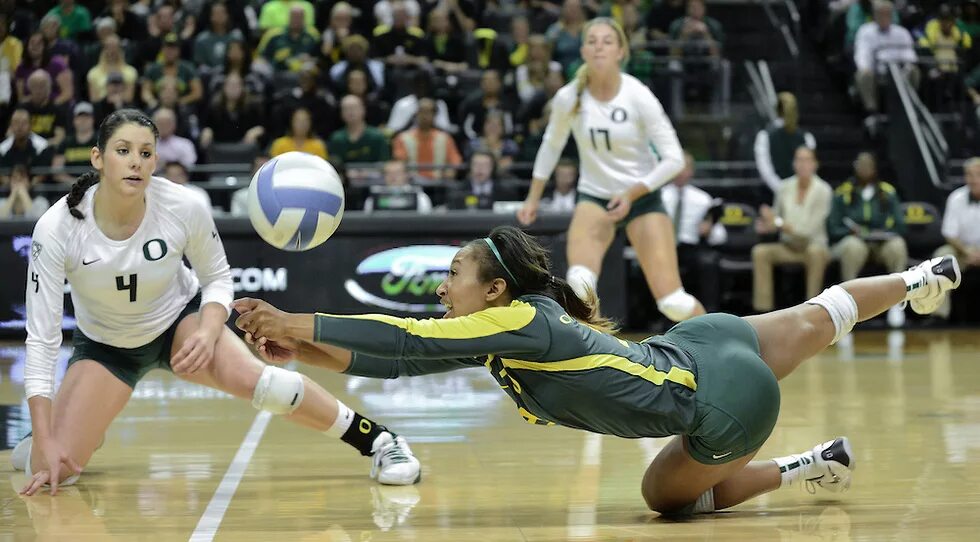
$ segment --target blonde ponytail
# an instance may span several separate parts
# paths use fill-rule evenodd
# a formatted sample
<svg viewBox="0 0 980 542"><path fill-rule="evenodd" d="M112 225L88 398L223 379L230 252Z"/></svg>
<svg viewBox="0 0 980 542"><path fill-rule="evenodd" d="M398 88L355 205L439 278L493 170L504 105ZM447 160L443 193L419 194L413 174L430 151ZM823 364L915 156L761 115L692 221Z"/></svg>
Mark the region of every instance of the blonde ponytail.
<svg viewBox="0 0 980 542"><path fill-rule="evenodd" d="M588 73L586 64L582 64L576 71L574 78L576 85L576 101L572 111L573 114L578 114L581 104L582 95L588 83Z"/></svg>

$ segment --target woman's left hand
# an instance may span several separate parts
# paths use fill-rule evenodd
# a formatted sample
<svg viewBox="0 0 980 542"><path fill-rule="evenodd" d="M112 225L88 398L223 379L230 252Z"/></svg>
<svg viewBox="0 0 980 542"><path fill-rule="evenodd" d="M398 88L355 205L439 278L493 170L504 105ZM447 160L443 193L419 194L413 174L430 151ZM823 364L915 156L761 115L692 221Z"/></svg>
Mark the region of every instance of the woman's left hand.
<svg viewBox="0 0 980 542"><path fill-rule="evenodd" d="M171 367L176 374L193 374L210 364L213 358L216 342L219 336L206 329L198 329L185 340L181 348L171 359Z"/></svg>
<svg viewBox="0 0 980 542"><path fill-rule="evenodd" d="M234 324L241 330L251 334L254 339L263 338L275 342L288 338L287 329L287 322L290 314L278 309L265 301L248 298L243 298L234 302L231 307L241 314Z"/></svg>
<svg viewBox="0 0 980 542"><path fill-rule="evenodd" d="M618 222L624 219L630 212L632 202L628 194L623 193L615 196L611 199L607 205L607 216L614 222Z"/></svg>

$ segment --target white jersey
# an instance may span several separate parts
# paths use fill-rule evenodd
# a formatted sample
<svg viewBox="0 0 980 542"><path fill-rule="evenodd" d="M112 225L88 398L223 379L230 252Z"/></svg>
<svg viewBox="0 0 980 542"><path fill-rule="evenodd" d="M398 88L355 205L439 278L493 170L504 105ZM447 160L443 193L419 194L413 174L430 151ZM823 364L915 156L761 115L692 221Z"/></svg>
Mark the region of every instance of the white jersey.
<svg viewBox="0 0 980 542"><path fill-rule="evenodd" d="M609 101L600 101L594 98L587 89L583 90L579 112L573 112L577 97L576 82L569 83L560 89L552 100L550 119L534 164L533 178L549 179L571 132L578 147L581 171L577 191L598 198L608 199L629 189L637 183L643 183L652 191L670 181L684 166L683 152L675 131L660 103L648 87L631 75L623 73L618 93Z"/></svg>
<svg viewBox="0 0 980 542"><path fill-rule="evenodd" d="M64 282L69 281L78 329L92 340L118 348L135 348L151 342L171 326L190 300L201 290L201 304L216 302L228 309L234 297L231 275L222 244L209 210L187 188L153 176L145 192L146 212L141 224L129 239L118 241L107 238L97 226L93 213L93 199L99 185L90 188L76 208L86 216L81 220L70 215L65 197L61 199L38 220L34 230L26 293L27 323L25 386L28 397L39 395L53 397L55 364L62 337ZM193 272L183 264L185 255L193 268Z"/></svg>

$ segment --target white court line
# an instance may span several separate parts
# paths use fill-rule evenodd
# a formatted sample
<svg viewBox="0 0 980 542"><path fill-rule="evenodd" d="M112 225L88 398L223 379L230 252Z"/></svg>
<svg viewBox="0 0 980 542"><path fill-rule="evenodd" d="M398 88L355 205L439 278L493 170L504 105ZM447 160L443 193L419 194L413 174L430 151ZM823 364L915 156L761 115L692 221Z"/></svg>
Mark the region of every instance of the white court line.
<svg viewBox="0 0 980 542"><path fill-rule="evenodd" d="M269 412L261 411L257 415L219 485L204 512L189 540L193 542L209 542L213 540L247 467L263 435L272 416Z"/></svg>

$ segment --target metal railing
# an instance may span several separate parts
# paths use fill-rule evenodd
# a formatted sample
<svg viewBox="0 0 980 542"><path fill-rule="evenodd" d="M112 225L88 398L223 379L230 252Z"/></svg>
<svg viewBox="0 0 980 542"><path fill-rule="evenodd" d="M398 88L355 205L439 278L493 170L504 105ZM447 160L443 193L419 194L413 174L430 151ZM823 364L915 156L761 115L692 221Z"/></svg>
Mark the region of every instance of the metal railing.
<svg viewBox="0 0 980 542"><path fill-rule="evenodd" d="M943 182L937 164L944 164L947 158L948 147L943 139L938 139L931 126L935 126L934 121L932 125L924 119L932 115L918 100L916 90L911 86L897 63L892 62L887 64L888 73L897 91L903 109L903 113L907 116L917 148L925 165L930 182L937 188L942 188ZM943 148L937 143L943 141ZM928 143L931 138L934 144ZM946 151L941 150L945 147Z"/></svg>

